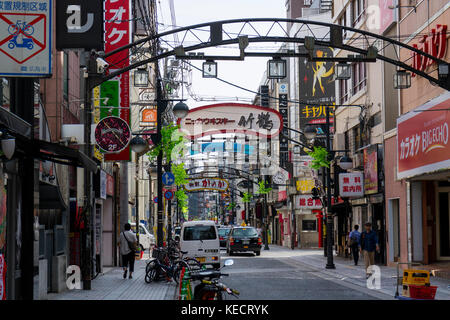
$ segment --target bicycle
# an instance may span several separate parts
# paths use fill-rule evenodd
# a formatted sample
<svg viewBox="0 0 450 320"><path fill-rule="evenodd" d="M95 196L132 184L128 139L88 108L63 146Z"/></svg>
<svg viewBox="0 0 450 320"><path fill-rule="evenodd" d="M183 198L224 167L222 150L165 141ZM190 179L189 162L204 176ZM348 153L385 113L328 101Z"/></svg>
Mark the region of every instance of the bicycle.
<svg viewBox="0 0 450 320"><path fill-rule="evenodd" d="M169 265L162 263L159 259L155 258L148 263L146 267L146 272L145 279L146 283L150 283L153 281L159 280L164 277L169 281L174 280L178 284L180 276L181 270L184 268L182 267L189 268L186 262L179 260L174 263L170 263Z"/></svg>
<svg viewBox="0 0 450 320"><path fill-rule="evenodd" d="M34 33L34 27L31 25L27 24L27 22L19 20L17 20L16 24L13 24L9 25L8 30L8 32L12 35L18 35L21 30L25 35L30 36Z"/></svg>

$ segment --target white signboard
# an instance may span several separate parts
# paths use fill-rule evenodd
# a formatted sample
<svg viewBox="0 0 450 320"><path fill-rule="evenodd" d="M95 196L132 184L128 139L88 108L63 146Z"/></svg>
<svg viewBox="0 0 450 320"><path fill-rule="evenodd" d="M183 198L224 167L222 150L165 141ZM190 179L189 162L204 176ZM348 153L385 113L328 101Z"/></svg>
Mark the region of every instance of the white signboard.
<svg viewBox="0 0 450 320"><path fill-rule="evenodd" d="M362 172L356 172L352 173L343 173L339 174L339 195L342 197L347 197L356 198L364 196L364 178Z"/></svg>
<svg viewBox="0 0 450 320"><path fill-rule="evenodd" d="M107 197L107 191L106 193L107 187L107 175L105 171L101 170L100 173L100 198L102 199L106 199Z"/></svg>
<svg viewBox="0 0 450 320"><path fill-rule="evenodd" d="M280 114L277 110L254 105L233 103L224 103L222 104L210 105L191 109L185 118L178 121L182 131L186 133L191 139L215 134L234 133L243 133L249 135L264 137L275 137L282 131L282 118Z"/></svg>
<svg viewBox="0 0 450 320"><path fill-rule="evenodd" d="M295 198L295 206L294 204L295 209L322 209L322 204L321 199L313 199L312 195L310 194L308 195L296 195Z"/></svg>
<svg viewBox="0 0 450 320"><path fill-rule="evenodd" d="M184 188L188 191L213 190L217 190L216 191L222 192L227 190L229 185L227 180L218 178L196 178L194 179L187 179L188 183L184 185Z"/></svg>
<svg viewBox="0 0 450 320"><path fill-rule="evenodd" d="M21 1L1 1L0 12L0 76L27 77L46 77L51 75L51 60L52 0L23 0Z"/></svg>
<svg viewBox="0 0 450 320"><path fill-rule="evenodd" d="M278 85L279 93L280 94L288 94L289 89L287 88L289 88L287 83L281 83Z"/></svg>
<svg viewBox="0 0 450 320"><path fill-rule="evenodd" d="M281 168L279 168L279 170L273 175L272 179L275 184L282 185L286 184L286 180L290 179L289 178L289 173L285 170Z"/></svg>

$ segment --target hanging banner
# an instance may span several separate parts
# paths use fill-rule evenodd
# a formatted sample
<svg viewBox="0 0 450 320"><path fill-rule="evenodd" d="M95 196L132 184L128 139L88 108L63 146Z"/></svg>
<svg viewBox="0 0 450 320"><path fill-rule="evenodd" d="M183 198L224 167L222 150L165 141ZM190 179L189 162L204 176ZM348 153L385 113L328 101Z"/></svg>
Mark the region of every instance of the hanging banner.
<svg viewBox="0 0 450 320"><path fill-rule="evenodd" d="M6 279L6 262L3 254L0 254L0 300L6 300L6 289L5 291L6 283L5 285Z"/></svg>
<svg viewBox="0 0 450 320"><path fill-rule="evenodd" d="M229 184L227 180L218 178L197 178L193 179L187 179L188 183L184 185L185 190L189 192L193 191L212 190L223 192L227 190L229 186Z"/></svg>
<svg viewBox="0 0 450 320"><path fill-rule="evenodd" d="M378 181L378 145L373 145L363 150L364 175L364 190L365 194L373 194L378 193L379 188Z"/></svg>
<svg viewBox="0 0 450 320"><path fill-rule="evenodd" d="M105 53L106 53L131 43L131 9L129 0L106 0L104 3L104 26L105 34L104 38L105 44ZM128 124L130 124L130 85L129 72L125 72L119 76L104 83L100 87L101 111L101 119L108 116L118 116ZM129 50L123 50L106 59L111 66L109 72L129 66ZM130 149L127 145L123 150L118 153L105 155L105 161L130 161Z"/></svg>
<svg viewBox="0 0 450 320"><path fill-rule="evenodd" d="M224 133L243 133L249 135L264 137L268 138L277 136L281 132L283 125L282 118L279 112L273 109L248 104L228 103L223 103L190 109L186 117L178 120L181 130L187 134L190 139L194 139L205 136Z"/></svg>

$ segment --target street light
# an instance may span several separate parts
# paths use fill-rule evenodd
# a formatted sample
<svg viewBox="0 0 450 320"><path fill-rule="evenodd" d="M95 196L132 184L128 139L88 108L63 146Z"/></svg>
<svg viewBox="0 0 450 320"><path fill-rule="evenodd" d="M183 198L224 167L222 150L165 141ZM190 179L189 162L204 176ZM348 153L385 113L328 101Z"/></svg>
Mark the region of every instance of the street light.
<svg viewBox="0 0 450 320"><path fill-rule="evenodd" d="M148 146L148 142L146 140L139 136L135 136L137 137L133 137L130 142L130 146L133 152L139 154L145 151Z"/></svg>
<svg viewBox="0 0 450 320"><path fill-rule="evenodd" d="M268 78L271 79L282 79L286 77L287 69L286 65L286 61L280 58L275 58L273 59L268 61Z"/></svg>
<svg viewBox="0 0 450 320"><path fill-rule="evenodd" d="M202 74L203 78L217 78L217 63L213 61L209 60L208 60L202 64Z"/></svg>
<svg viewBox="0 0 450 320"><path fill-rule="evenodd" d="M339 162L339 166L344 170L348 170L352 168L353 166L353 160L346 155L342 157Z"/></svg>
<svg viewBox="0 0 450 320"><path fill-rule="evenodd" d="M16 143L15 138L6 136L6 138L1 140L1 144L2 150L7 159L11 159L13 157L15 150Z"/></svg>
<svg viewBox="0 0 450 320"><path fill-rule="evenodd" d="M406 89L411 87L411 73L404 70L398 70L394 75L394 89Z"/></svg>
<svg viewBox="0 0 450 320"><path fill-rule="evenodd" d="M148 71L145 69L136 69L134 73L134 86L137 87L148 87L149 79Z"/></svg>
<svg viewBox="0 0 450 320"><path fill-rule="evenodd" d="M189 111L189 109L188 107L185 103L181 101L174 105L174 106L172 110L174 114L177 118L181 119L185 118Z"/></svg>
<svg viewBox="0 0 450 320"><path fill-rule="evenodd" d="M313 140L314 139L316 135L316 131L315 127L311 125L307 125L305 128L304 133L305 137L309 140Z"/></svg>

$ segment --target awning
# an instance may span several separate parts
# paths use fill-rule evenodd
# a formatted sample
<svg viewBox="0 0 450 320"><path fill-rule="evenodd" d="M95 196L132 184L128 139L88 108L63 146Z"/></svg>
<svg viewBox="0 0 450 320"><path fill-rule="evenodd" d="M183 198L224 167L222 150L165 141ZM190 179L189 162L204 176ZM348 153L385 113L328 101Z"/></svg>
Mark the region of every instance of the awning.
<svg viewBox="0 0 450 320"><path fill-rule="evenodd" d="M64 201L58 185L53 185L42 182L40 182L39 187L39 209L59 209L63 210L67 209L67 205Z"/></svg>

